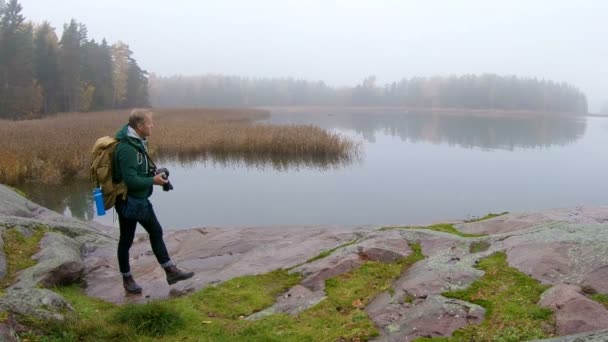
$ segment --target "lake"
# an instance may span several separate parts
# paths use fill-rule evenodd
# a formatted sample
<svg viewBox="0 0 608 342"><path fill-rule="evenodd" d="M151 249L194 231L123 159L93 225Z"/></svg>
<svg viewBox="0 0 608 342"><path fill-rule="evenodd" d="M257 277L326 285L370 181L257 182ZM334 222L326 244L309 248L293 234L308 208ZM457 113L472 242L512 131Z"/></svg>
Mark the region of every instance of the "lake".
<svg viewBox="0 0 608 342"><path fill-rule="evenodd" d="M349 137L361 144L359 156L349 163L334 165L313 165L279 166L203 160L184 162L173 161L162 163L171 170L170 179L176 190L165 193L157 186L151 200L164 229L180 229L205 226L258 225L337 225L371 224L375 225L422 224L448 219L478 217L488 213L530 211L548 208L606 204L608 196L608 159L605 150L608 145L608 120L604 118L557 115L532 115L468 113L436 113L399 110L326 108L273 108L271 117L263 122L277 124L305 124L315 125ZM112 211L102 217L95 217L90 194L92 189L89 183L80 181L58 186L21 186L31 199L58 212L88 220L92 219L114 225Z"/></svg>

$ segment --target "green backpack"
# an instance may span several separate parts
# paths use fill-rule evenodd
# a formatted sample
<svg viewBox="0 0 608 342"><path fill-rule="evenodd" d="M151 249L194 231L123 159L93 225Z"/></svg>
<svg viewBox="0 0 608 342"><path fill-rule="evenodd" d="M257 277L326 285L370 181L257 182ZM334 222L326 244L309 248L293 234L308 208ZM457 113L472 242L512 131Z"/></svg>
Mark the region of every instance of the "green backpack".
<svg viewBox="0 0 608 342"><path fill-rule="evenodd" d="M92 150L92 161L90 171L91 180L93 181L95 186L101 188L103 195L105 209L108 210L113 207L118 197L122 195L123 200L125 200L127 195L127 188L124 182L114 183L112 179L112 172L113 154L119 141L109 136L105 136L98 139L95 143Z"/></svg>

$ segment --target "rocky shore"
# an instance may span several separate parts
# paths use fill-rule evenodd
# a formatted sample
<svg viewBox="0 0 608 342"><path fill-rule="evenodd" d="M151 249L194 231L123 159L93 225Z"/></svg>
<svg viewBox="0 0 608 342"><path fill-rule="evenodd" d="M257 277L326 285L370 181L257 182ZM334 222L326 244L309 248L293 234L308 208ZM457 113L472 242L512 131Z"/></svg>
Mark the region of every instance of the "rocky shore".
<svg viewBox="0 0 608 342"><path fill-rule="evenodd" d="M144 289L142 296L125 296L116 262L117 229L91 222L84 222L58 214L31 202L8 187L0 185L0 248L4 245L1 238L7 231L15 230L28 237L38 229L44 229L38 252L33 256L36 264L19 272L0 298L0 310L10 317L0 324L0 338L18 340L14 332L22 329L23 317L60 321L71 306L62 296L52 291L53 287L79 283L83 284L87 295L117 304L148 301L186 295L200 289L240 276L266 273L278 269L289 269L302 275L302 281L278 298L274 305L249 317L254 319L275 313L297 314L325 299L325 280L355 269L367 260L392 262L412 255L411 243L419 244L425 257L413 265L394 282L391 291L380 293L364 310L381 331L378 341L409 341L417 337L448 336L461 327L483 322L487 310L475 304L442 296L445 292L466 288L485 273L475 267L479 261L497 252L505 252L509 265L550 287L542 296L539 305L551 309L554 313L557 338L546 341L608 341L608 309L590 298L589 293L608 294L608 207L582 207L550 210L532 213L514 213L476 222L454 222L454 227L464 233L483 235L478 237L467 237L426 229L395 227L343 226L202 228L165 232L165 239L172 258L180 267L197 273L192 279L170 286L166 283L162 269L157 264L145 235L138 236L131 250L132 272ZM0 279L8 274L6 255L0 254ZM313 258L327 250L334 250L319 258ZM485 246L479 250L472 249L473 244Z"/></svg>

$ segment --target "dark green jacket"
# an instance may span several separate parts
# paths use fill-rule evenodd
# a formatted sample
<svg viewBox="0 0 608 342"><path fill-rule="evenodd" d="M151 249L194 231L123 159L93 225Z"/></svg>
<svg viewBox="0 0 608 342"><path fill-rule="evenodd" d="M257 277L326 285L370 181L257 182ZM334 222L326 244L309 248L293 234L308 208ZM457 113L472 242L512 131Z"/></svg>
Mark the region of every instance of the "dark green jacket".
<svg viewBox="0 0 608 342"><path fill-rule="evenodd" d="M139 198L147 198L152 194L153 188L153 175L151 171L151 163L148 159L145 150L144 142L140 139L128 135L128 123L117 132L115 137L119 142L114 153L113 164L113 179L116 183L124 181L128 189L128 195Z"/></svg>

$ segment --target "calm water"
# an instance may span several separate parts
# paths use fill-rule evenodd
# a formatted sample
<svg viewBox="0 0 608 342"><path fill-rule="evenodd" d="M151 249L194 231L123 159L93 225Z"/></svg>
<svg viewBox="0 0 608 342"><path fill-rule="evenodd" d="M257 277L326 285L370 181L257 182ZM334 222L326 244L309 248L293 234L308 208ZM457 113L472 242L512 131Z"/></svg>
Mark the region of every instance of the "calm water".
<svg viewBox="0 0 608 342"><path fill-rule="evenodd" d="M325 168L290 167L283 169L235 164L221 165L208 160L185 164L167 163L175 190L167 193L156 188L152 200L160 220L167 229L179 229L199 226L309 224L415 224L450 218L464 218L484 215L489 212L520 211L585 204L596 205L608 203L608 119L586 118L549 117L523 118L485 117L481 115L435 115L428 113L351 113L328 109L314 114L304 110L294 113L274 112L268 121L277 124L313 124L351 137L362 144L359 159L347 165L330 165ZM36 201L56 211L86 219L93 219L112 224L112 211L102 218L93 217L89 183L75 183L57 187L25 187L26 193Z"/></svg>

